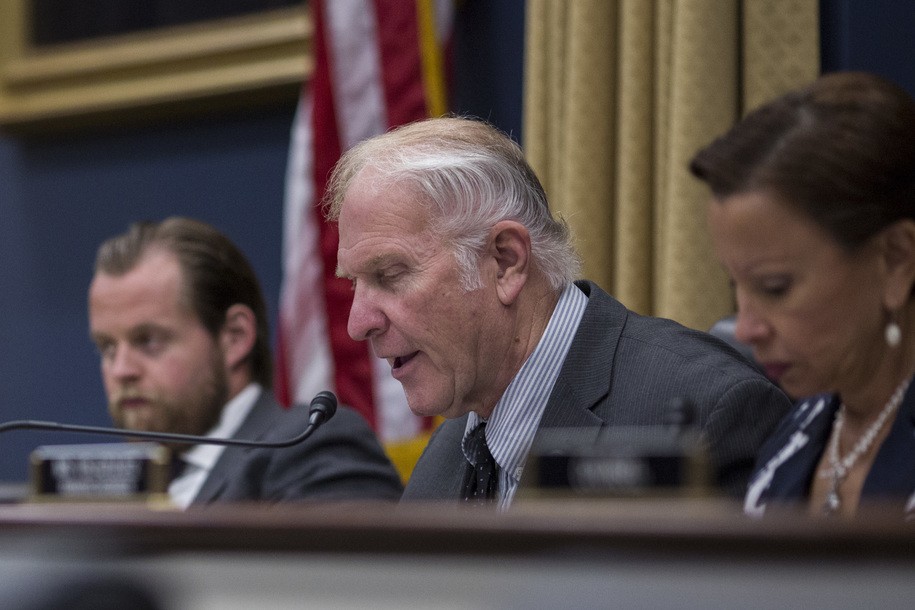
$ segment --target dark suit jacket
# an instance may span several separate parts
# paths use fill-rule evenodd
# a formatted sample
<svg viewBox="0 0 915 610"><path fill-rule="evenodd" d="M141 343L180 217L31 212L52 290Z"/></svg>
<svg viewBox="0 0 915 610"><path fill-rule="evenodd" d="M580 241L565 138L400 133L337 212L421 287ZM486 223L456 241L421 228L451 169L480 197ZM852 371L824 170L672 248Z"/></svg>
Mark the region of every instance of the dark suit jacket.
<svg viewBox="0 0 915 610"><path fill-rule="evenodd" d="M590 281L575 283L588 297L588 305L548 401L538 429L538 436L548 429L575 428L583 443L594 441L601 430L609 426L648 426L664 424L673 398L686 398L695 405L697 422L706 437L719 486L734 496L743 496L758 448L790 407L789 399L733 349L707 333L691 330L672 321L636 315ZM411 476L403 500L459 499L466 462L460 445L468 416L444 422L432 437Z"/></svg>
<svg viewBox="0 0 915 610"><path fill-rule="evenodd" d="M402 490L400 479L364 418L349 408L340 405L333 417L318 428L309 439L290 447L278 449L227 446L195 498L193 504L238 501L266 501L372 499L397 500ZM308 407L296 406L288 410L283 409L268 392L264 391L234 437L243 439L278 441L296 437L308 424Z"/></svg>
<svg viewBox="0 0 915 610"><path fill-rule="evenodd" d="M840 402L837 397L830 395L819 395L799 401L762 448L747 495L745 507L749 514L760 515L769 504L806 504L817 465L830 440L833 424ZM880 447L862 488L862 499L877 500L898 509L899 514L915 512L915 505L905 506L915 500L915 383L907 391L890 431Z"/></svg>

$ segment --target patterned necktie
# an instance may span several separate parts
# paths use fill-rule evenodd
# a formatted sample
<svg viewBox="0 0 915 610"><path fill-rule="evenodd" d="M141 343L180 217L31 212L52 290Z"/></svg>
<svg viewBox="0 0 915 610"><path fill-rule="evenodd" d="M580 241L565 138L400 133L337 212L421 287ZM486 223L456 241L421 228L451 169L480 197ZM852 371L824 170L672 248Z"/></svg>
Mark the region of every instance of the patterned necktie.
<svg viewBox="0 0 915 610"><path fill-rule="evenodd" d="M473 457L474 464L468 464L468 471L465 477L464 494L465 501L483 503L495 499L498 480L498 471L496 463L488 447L484 433L485 421L472 430L468 438L468 447Z"/></svg>

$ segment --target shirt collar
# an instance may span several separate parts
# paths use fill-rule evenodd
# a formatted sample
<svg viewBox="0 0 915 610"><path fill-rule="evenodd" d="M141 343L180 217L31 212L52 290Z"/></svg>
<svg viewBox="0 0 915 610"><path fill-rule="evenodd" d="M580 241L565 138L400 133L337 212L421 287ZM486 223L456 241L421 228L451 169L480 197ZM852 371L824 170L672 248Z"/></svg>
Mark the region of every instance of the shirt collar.
<svg viewBox="0 0 915 610"><path fill-rule="evenodd" d="M256 383L250 383L226 404L216 425L207 432L205 436L217 438L229 438L233 436L247 417L263 390L262 386ZM211 470L225 448L224 446L204 444L194 446L181 457L184 461L200 468Z"/></svg>

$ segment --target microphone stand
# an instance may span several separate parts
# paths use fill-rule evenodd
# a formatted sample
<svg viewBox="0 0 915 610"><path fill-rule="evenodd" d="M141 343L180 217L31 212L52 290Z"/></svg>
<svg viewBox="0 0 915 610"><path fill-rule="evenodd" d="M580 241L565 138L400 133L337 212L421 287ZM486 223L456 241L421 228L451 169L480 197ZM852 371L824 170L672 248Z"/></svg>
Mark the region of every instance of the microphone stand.
<svg viewBox="0 0 915 610"><path fill-rule="evenodd" d="M183 434L147 431L133 431L124 429L70 424L32 420L20 420L0 423L0 433L18 429L47 430L67 432L75 432L136 438L163 441L182 444L207 444L270 448L284 448L300 443L306 439L323 423L332 417L337 409L337 398L332 392L322 391L313 398L309 406L309 423L303 432L291 439L279 441L257 441L241 439L219 438Z"/></svg>

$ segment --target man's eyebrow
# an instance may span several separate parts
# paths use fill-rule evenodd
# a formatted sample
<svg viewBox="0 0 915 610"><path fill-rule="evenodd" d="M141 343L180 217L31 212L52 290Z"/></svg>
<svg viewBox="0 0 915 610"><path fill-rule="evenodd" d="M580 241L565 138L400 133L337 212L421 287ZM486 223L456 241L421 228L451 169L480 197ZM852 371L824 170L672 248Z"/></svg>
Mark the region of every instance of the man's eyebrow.
<svg viewBox="0 0 915 610"><path fill-rule="evenodd" d="M91 341L97 344L101 342L110 340L110 336L108 334L99 332L90 332L89 336Z"/></svg>
<svg viewBox="0 0 915 610"><path fill-rule="evenodd" d="M396 263L398 260L397 256L389 253L382 253L371 258L367 265L364 266L365 271L373 271ZM335 275L340 278L347 279L353 279L353 275L344 272L338 263L335 271Z"/></svg>
<svg viewBox="0 0 915 610"><path fill-rule="evenodd" d="M170 334L170 330L163 325L152 322L146 322L127 329L126 333L129 339L135 337L152 333L159 333ZM90 332L90 338L94 341L112 340L112 336L104 332Z"/></svg>

